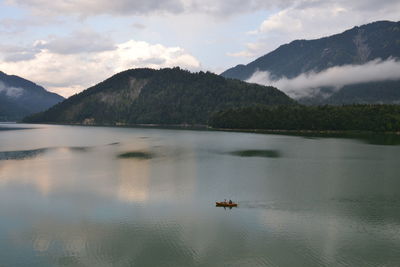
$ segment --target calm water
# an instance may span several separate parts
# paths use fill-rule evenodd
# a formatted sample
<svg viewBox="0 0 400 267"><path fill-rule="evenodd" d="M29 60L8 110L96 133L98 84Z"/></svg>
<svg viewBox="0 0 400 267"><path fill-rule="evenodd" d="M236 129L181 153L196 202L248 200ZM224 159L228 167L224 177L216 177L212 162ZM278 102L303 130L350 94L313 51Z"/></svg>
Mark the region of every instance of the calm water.
<svg viewBox="0 0 400 267"><path fill-rule="evenodd" d="M400 266L400 146L380 144L361 139L331 138L309 138L292 136L198 131L125 128L0 124L0 241L0 266ZM214 201L230 198L239 202L239 207L232 210L214 207ZM118 157L127 151L131 157Z"/></svg>

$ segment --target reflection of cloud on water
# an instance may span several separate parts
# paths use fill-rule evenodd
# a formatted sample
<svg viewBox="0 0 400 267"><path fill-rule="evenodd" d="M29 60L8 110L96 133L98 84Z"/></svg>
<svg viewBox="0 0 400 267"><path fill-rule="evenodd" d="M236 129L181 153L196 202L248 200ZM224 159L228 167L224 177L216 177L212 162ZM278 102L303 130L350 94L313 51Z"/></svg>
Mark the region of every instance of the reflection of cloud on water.
<svg viewBox="0 0 400 267"><path fill-rule="evenodd" d="M129 160L121 160L117 161L117 174L118 178L117 193L119 199L123 201L130 202L144 202L148 199L149 189L149 161L134 161L127 159Z"/></svg>
<svg viewBox="0 0 400 267"><path fill-rule="evenodd" d="M79 255L85 250L87 243L88 232L85 232L84 227L80 228L68 225L54 225L50 223L44 223L44 224L35 228L34 232L20 233L14 236L16 243L20 243L17 241L25 241L25 243L27 238L32 245L32 249L37 252L41 253L43 255L55 253L60 252L56 250L62 250L64 254L71 255Z"/></svg>
<svg viewBox="0 0 400 267"><path fill-rule="evenodd" d="M46 195L53 190L53 186L54 186L52 177L51 172L52 167L48 161L44 160L33 159L28 161L8 161L0 163L0 186L5 186L11 184L16 184L31 185L35 186L42 195Z"/></svg>
<svg viewBox="0 0 400 267"><path fill-rule="evenodd" d="M136 162L128 160L114 160L115 147L109 146L104 146L95 150L90 147L63 147L47 149L39 149L41 157L34 157L24 160L8 160L0 161L0 186L29 185L33 187L43 196L47 196L51 193L60 195L69 194L86 196L107 197L111 197L126 202L142 202L148 199L148 191L149 167L147 162Z"/></svg>
<svg viewBox="0 0 400 267"><path fill-rule="evenodd" d="M8 160L0 161L0 187L24 186L28 185L43 196L62 197L72 195L71 201L89 202L97 198L108 198L129 203L139 203L148 202L151 198L152 202L169 202L181 199L192 201L196 196L196 175L198 171L197 162L197 155L192 148L182 148L178 146L169 146L149 147L147 142L141 141L137 143L130 143L123 146L112 146L106 145L91 147L67 146L39 149L43 153L39 156L23 160ZM138 150L151 151L156 157L146 160L118 159L114 156L120 152Z"/></svg>
<svg viewBox="0 0 400 267"><path fill-rule="evenodd" d="M65 175L62 168L66 168L63 164L63 160L71 158L70 153L75 151L82 152L88 151L88 149L84 147L61 147L57 148L45 148L30 150L20 151L0 152L0 160L3 152L3 158L8 156L7 160L0 161L0 186L5 186L13 184L26 185L33 185L44 197L58 189L65 189L75 182L70 179L63 179Z"/></svg>
<svg viewBox="0 0 400 267"><path fill-rule="evenodd" d="M5 160L23 160L35 158L41 156L43 156L45 153L50 152L56 150L75 152L86 152L90 151L93 147L62 147L56 148L58 147L54 147L52 148L43 148L28 150L3 151L0 151L0 161Z"/></svg>
<svg viewBox="0 0 400 267"><path fill-rule="evenodd" d="M39 129L37 128L21 127L15 127L9 126L3 127L5 126L0 126L0 131L13 131L24 130Z"/></svg>

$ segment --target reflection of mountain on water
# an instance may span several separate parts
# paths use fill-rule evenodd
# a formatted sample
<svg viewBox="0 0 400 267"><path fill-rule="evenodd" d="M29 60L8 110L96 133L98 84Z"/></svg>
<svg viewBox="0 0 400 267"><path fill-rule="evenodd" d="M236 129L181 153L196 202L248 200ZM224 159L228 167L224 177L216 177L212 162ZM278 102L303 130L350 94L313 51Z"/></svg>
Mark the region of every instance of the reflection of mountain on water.
<svg viewBox="0 0 400 267"><path fill-rule="evenodd" d="M0 126L0 131L10 131L21 130L25 130L34 129L36 128L20 127L8 127Z"/></svg>
<svg viewBox="0 0 400 267"><path fill-rule="evenodd" d="M149 195L149 177L150 173L149 166L149 162L145 160L141 161L129 160L118 160L116 168L118 182L117 187L117 194L118 198L122 201L131 202L144 202L148 199Z"/></svg>
<svg viewBox="0 0 400 267"><path fill-rule="evenodd" d="M39 191L42 195L46 195L53 190L53 176L56 177L56 172L51 165L50 161L44 160L40 160L40 158L33 158L29 160L6 161L0 162L0 186L4 187L8 186L17 185L33 185L37 191Z"/></svg>
<svg viewBox="0 0 400 267"><path fill-rule="evenodd" d="M21 160L29 158L33 158L41 155L45 153L48 149L49 148L42 148L40 149L29 150L17 151L4 151L0 152L0 160Z"/></svg>
<svg viewBox="0 0 400 267"><path fill-rule="evenodd" d="M135 163L131 161L118 161L114 160L114 146L104 146L99 148L87 147L65 147L27 151L0 152L3 153L3 158L16 158L25 159L30 156L29 160L7 161L0 162L0 185L4 186L19 185L31 185L44 196L51 194L55 195L72 194L79 198L78 196L82 196L81 202L87 200L84 196L94 196L97 198L111 197L130 202L141 202L147 200L147 192L148 168L147 163L143 162ZM33 157L46 153L44 157Z"/></svg>
<svg viewBox="0 0 400 267"><path fill-rule="evenodd" d="M59 149L60 150L68 150L72 152L86 152L93 148L91 147L62 147L58 148L54 147L52 148L43 148L28 150L5 151L0 151L0 160L21 160L33 158L41 156L45 153Z"/></svg>
<svg viewBox="0 0 400 267"><path fill-rule="evenodd" d="M267 150L253 149L251 150L240 150L229 152L228 154L235 156L244 157L255 157L274 158L278 158L282 156L278 150Z"/></svg>
<svg viewBox="0 0 400 267"><path fill-rule="evenodd" d="M34 150L1 152L3 159L27 159L25 160L6 160L0 161L0 186L25 185L30 185L43 196L73 194L76 199L83 198L79 201L86 201L90 198L110 198L129 203L140 203L147 202L150 198L157 202L161 201L166 202L181 196L191 197L195 187L194 183L196 170L196 166L193 151L181 151L177 153L174 149L167 147L156 148L154 153L161 156L147 160L115 159L119 149L124 150L130 149L129 144L127 147L111 146L83 147L74 146L70 147L47 148ZM144 143L131 145L142 149L149 150Z"/></svg>

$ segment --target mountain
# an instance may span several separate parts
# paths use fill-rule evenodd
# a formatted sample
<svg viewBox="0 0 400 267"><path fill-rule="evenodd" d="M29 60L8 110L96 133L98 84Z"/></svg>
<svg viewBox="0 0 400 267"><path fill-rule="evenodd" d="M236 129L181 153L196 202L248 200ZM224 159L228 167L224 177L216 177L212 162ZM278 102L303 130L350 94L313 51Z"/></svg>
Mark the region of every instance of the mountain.
<svg viewBox="0 0 400 267"><path fill-rule="evenodd" d="M255 84L249 84L238 80L228 79L218 75L207 72L192 73L178 68L156 70L143 68L145 69L132 69L119 73L104 81L56 105L44 112L25 118L25 122L77 123L92 124L206 124L210 115L217 111L233 107L250 106L255 104L274 105L292 105L296 103L282 92L272 87L268 87Z"/></svg>
<svg viewBox="0 0 400 267"><path fill-rule="evenodd" d="M0 71L0 121L12 121L19 120L28 115L45 110L65 99L61 96L47 91L42 87L30 81L14 75L8 75Z"/></svg>
<svg viewBox="0 0 400 267"><path fill-rule="evenodd" d="M302 74L311 72L318 73L331 67L347 65L360 65L376 59L386 60L392 58L396 59L400 58L400 22L380 21L357 27L355 27L342 33L319 39L313 40L297 40L281 46L277 49L265 55L246 65L239 65L224 72L221 75L228 78L234 78L242 80L247 80L257 71L268 71L272 80L278 80L282 78L292 79ZM360 89L352 90L352 97L344 101L344 103L354 103L361 99L366 102L370 101L375 102L380 102L371 95L378 95L385 83L374 83L374 88L371 84L365 83L355 85ZM335 94L340 94L328 100L320 95L306 98L301 100L311 103L315 102L319 104L331 103L332 104L342 104L333 100L341 100L341 90L327 90L332 97ZM400 90L398 85L391 89L391 95L393 90ZM363 86L368 87L368 90L361 90ZM400 101L398 97L396 101Z"/></svg>

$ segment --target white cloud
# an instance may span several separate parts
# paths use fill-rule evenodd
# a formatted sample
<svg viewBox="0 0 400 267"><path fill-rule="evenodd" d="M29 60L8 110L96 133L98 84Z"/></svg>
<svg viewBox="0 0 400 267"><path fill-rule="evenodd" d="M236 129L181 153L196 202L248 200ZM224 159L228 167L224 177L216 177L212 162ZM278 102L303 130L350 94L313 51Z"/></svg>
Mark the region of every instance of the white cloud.
<svg viewBox="0 0 400 267"><path fill-rule="evenodd" d="M377 81L394 80L400 79L400 61L393 59L389 59L385 61L377 60L371 61L363 65L346 65L338 67L333 67L318 73L312 72L302 74L292 79L289 79L285 77L278 80L271 79L270 72L256 71L248 81L264 85L271 85L281 90L290 96L297 99L302 97L314 95L319 92L319 87L333 87L337 90L346 85Z"/></svg>
<svg viewBox="0 0 400 267"><path fill-rule="evenodd" d="M131 40L120 44L116 44L114 50L106 51L95 53L81 53L77 54L59 53L46 48L41 49L33 58L18 62L0 62L0 69L8 73L17 75L33 81L41 85L50 90L65 96L69 96L97 83L118 72L128 69L142 67L158 68L179 66L191 70L198 70L201 66L199 61L180 47L167 47L160 44L150 44L146 42Z"/></svg>
<svg viewBox="0 0 400 267"><path fill-rule="evenodd" d="M262 23L258 31L259 32L270 32L274 31L283 32L295 32L301 30L302 30L302 22L297 18L290 17L289 10L283 10L272 16L268 19L262 22Z"/></svg>

